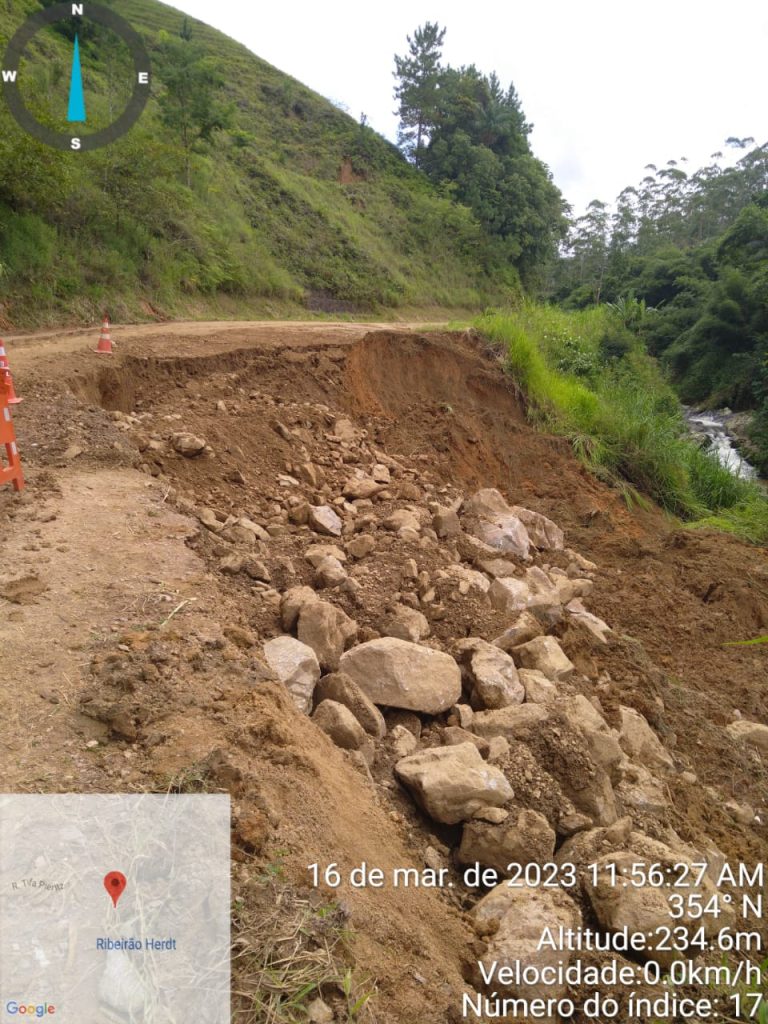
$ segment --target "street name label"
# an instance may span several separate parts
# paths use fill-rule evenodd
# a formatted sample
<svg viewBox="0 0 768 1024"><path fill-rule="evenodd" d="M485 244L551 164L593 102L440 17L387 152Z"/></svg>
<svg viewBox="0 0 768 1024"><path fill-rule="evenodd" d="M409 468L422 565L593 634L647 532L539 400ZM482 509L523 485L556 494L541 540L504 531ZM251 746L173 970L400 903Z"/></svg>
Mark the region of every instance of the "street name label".
<svg viewBox="0 0 768 1024"><path fill-rule="evenodd" d="M230 807L227 795L163 795L0 795L0 1021L40 1019L63 1024L230 1024ZM126 879L118 900L105 883L115 876Z"/></svg>

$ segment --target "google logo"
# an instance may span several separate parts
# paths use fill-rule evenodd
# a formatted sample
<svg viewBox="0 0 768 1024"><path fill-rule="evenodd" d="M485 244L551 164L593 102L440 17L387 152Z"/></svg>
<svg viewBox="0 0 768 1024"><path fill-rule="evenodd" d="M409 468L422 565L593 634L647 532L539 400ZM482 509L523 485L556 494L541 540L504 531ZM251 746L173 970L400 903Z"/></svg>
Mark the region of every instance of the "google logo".
<svg viewBox="0 0 768 1024"><path fill-rule="evenodd" d="M56 1013L56 1007L47 1003L36 1005L30 1004L26 1005L13 1001L9 1001L6 1005L6 1011L10 1016L23 1015L27 1015L39 1018Z"/></svg>

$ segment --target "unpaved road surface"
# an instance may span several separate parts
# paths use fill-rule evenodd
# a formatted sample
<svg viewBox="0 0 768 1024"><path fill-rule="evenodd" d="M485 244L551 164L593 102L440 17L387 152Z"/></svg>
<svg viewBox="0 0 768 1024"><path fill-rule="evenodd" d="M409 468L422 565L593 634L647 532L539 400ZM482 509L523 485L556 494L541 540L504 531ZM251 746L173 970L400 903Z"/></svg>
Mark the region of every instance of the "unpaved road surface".
<svg viewBox="0 0 768 1024"><path fill-rule="evenodd" d="M205 322L184 321L171 323L128 325L111 325L111 335L117 351L143 355L151 353L158 356L216 354L240 347L299 347L350 344L371 330L392 328L392 324L316 321L239 321ZM98 327L41 331L7 335L4 339L12 356L14 369L21 370L33 365L38 359L83 352L96 348L100 332ZM397 324L397 330L420 329L421 324Z"/></svg>

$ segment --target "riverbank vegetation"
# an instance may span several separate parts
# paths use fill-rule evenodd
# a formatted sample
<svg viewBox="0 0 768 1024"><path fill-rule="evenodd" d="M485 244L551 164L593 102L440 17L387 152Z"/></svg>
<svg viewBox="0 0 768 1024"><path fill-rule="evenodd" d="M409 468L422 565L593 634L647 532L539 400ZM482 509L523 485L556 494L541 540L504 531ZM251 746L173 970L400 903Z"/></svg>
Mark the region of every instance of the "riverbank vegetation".
<svg viewBox="0 0 768 1024"><path fill-rule="evenodd" d="M489 313L474 322L477 329L504 349L509 368L528 394L531 417L548 429L569 437L578 455L596 475L621 489L628 503L642 502L647 494L665 510L684 521L726 530L757 543L768 542L768 501L759 485L736 477L689 435L677 396L655 359L648 354L642 338L626 326L626 307L595 306L573 313L529 302L516 311Z"/></svg>

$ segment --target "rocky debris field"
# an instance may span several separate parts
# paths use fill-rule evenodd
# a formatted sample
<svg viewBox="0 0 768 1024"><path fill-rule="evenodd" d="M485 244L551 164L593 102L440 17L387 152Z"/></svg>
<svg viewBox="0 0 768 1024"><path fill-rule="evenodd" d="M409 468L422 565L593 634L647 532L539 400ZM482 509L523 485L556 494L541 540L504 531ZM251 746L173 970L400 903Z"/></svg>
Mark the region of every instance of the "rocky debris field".
<svg viewBox="0 0 768 1024"><path fill-rule="evenodd" d="M765 860L768 844L768 712L764 655L721 648L733 631L768 621L766 555L720 538L677 533L656 514L631 515L617 497L587 477L561 444L527 428L521 399L476 338L415 339L380 333L353 346L180 361L131 358L107 371L76 365L70 383L84 412L66 450L39 455L39 487L55 467L92 462L95 480L105 458L143 473L190 525L187 544L205 570L199 593L178 602L160 628L127 622L91 650L74 711L95 729L106 788L223 787L234 795L237 875L246 893L256 866L280 861L295 886L309 885L308 864L415 866L443 880L430 891L324 891L339 901L357 936L354 961L374 979L378 994L367 1011L378 1021L453 1021L463 993L485 987L479 964L518 962L541 965L565 956L536 948L544 927L651 930L667 922L667 903L652 886L610 888L587 867L652 862L669 869L705 860L711 865L695 892L706 899L723 864ZM576 865L573 885L509 887L515 866ZM332 985L313 1003L316 1020L343 1020ZM474 865L495 871L495 885L469 886L463 871ZM40 406L51 385L37 378L29 383ZM687 912L677 924L692 933L701 923ZM522 984L509 994L556 996Z"/></svg>

